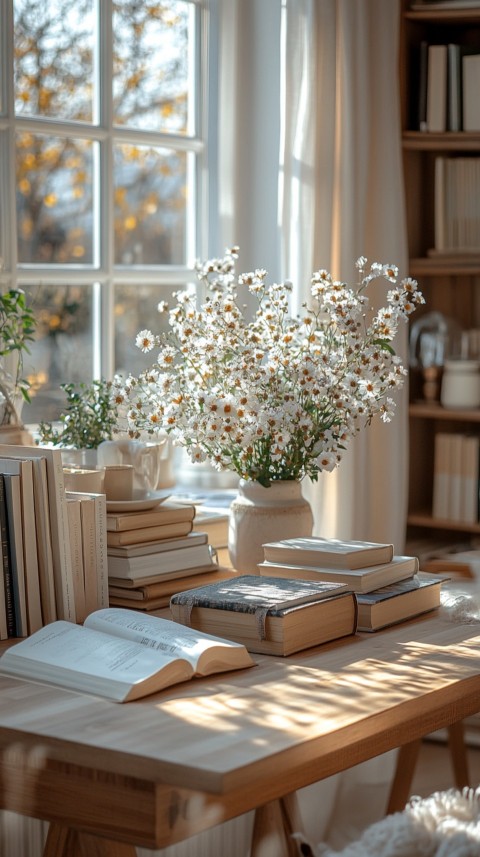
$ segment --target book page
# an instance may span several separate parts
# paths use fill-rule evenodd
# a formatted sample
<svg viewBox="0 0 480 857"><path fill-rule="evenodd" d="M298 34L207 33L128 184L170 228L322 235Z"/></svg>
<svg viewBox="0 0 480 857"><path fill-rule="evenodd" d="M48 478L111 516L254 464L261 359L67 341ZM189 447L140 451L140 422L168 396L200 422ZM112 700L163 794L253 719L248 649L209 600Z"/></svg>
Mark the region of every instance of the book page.
<svg viewBox="0 0 480 857"><path fill-rule="evenodd" d="M147 647L159 650L171 657L184 658L196 669L203 652L220 647L226 649L225 662L229 661L228 650L244 650L244 645L206 634L170 620L148 615L141 615L137 612L127 609L106 608L89 615L85 621L85 626L119 636L139 643Z"/></svg>
<svg viewBox="0 0 480 857"><path fill-rule="evenodd" d="M193 673L191 665L169 652L149 649L139 643L63 621L57 621L41 629L31 636L7 650L0 660L0 671L35 680L46 681L61 686L120 700L126 697L133 685L140 684L158 673L175 671L163 682L159 682L159 686L191 678Z"/></svg>

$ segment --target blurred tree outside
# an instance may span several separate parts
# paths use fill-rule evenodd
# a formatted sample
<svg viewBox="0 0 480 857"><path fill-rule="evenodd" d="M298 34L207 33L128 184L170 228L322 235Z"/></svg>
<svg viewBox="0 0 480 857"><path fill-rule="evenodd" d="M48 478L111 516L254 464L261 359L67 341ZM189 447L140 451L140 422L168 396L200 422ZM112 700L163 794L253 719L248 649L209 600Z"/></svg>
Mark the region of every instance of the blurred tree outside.
<svg viewBox="0 0 480 857"><path fill-rule="evenodd" d="M188 205L192 203L196 152L177 141L194 136L195 107L192 52L194 4L180 0L112 0L111 68L104 76L104 45L100 38L98 0L14 0L14 95L16 116L20 118L16 133L16 195L18 264L39 267L43 273L37 289L30 289L41 319L38 334L58 356L58 340L66 335L82 338L83 347L93 347L92 288L85 285L99 280L94 269L105 267L106 248L102 246L100 225L106 211L113 210L113 220L110 224L114 266L186 266L188 247ZM60 266L91 271L82 286L48 284L48 271ZM63 376L57 360L56 371L36 380L38 390L60 376L60 383L92 379ZM112 165L110 179L106 183L102 174L106 164ZM163 295L152 290L152 309ZM106 137L102 130L109 126L114 130ZM111 194L110 200L104 198L106 188ZM89 372L90 359L82 364ZM77 361L77 374L83 361Z"/></svg>

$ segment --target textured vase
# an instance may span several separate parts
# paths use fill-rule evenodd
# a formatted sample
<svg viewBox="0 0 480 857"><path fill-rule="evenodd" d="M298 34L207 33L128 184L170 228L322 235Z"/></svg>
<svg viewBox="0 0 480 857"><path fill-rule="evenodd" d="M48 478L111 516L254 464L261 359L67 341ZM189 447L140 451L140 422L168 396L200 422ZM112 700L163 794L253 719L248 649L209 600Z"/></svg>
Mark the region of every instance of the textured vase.
<svg viewBox="0 0 480 857"><path fill-rule="evenodd" d="M240 480L237 496L230 506L230 514L228 543L230 559L234 568L239 572L251 574L258 574L258 564L264 560L263 543L286 538L304 537L312 535L313 519L310 503L303 497L300 482L292 481L273 482L268 489L253 481Z"/></svg>

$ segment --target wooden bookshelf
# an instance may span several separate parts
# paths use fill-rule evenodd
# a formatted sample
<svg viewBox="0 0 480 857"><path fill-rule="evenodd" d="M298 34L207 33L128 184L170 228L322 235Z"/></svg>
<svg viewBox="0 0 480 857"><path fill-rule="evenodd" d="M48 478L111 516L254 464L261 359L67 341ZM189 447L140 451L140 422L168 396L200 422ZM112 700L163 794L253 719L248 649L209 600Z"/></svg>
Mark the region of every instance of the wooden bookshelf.
<svg viewBox="0 0 480 857"><path fill-rule="evenodd" d="M410 274L417 279L426 300L425 306L415 314L415 321L424 313L436 311L457 321L463 330L480 327L480 246L469 253L455 252L442 255L431 251L435 246L435 161L438 156L456 157L480 156L480 132L431 132L420 130L418 121L419 61L420 44L461 44L480 53L480 5L468 8L438 8L412 9L410 0L401 0L400 79L403 157ZM434 519L432 513L435 435L439 431L480 434L480 410L446 410L439 404L430 404L421 400L420 378L411 372L411 402L409 412L409 495L407 540L430 534L433 542L441 531L454 539L459 533L479 535L480 524L466 524L457 521Z"/></svg>

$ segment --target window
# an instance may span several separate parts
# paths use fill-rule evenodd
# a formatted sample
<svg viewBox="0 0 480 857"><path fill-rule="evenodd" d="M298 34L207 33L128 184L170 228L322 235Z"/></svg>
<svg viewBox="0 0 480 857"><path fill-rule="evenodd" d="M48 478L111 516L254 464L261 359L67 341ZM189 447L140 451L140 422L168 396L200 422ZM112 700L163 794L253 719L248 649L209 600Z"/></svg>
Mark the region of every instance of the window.
<svg viewBox="0 0 480 857"><path fill-rule="evenodd" d="M38 337L27 365L34 399L23 413L26 423L57 417L64 399L59 384L112 376L114 371L139 371L143 357L134 344L137 330L156 325L156 304L190 281L193 259L206 253L207 193L208 164L206 154L208 81L207 4L198 0L46 0L2 0L0 32L0 254L4 261L0 279L1 288L18 286L26 290L38 316Z"/></svg>

